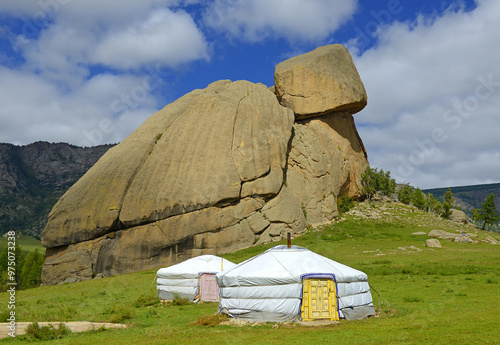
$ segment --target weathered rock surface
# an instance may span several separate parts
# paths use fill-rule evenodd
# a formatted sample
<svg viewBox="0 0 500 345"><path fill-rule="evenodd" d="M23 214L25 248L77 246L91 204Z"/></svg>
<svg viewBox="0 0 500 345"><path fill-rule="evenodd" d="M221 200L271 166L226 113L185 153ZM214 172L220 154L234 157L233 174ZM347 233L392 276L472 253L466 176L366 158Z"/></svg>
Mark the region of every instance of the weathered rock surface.
<svg viewBox="0 0 500 345"><path fill-rule="evenodd" d="M485 241L490 243L493 244L500 244L500 242L494 238L490 236L486 236Z"/></svg>
<svg viewBox="0 0 500 345"><path fill-rule="evenodd" d="M434 248L441 248L442 246L438 239L427 239L425 243L426 248L427 247Z"/></svg>
<svg viewBox="0 0 500 345"><path fill-rule="evenodd" d="M324 117L295 122L286 178L286 184L297 197L301 206L306 214L308 223L317 224L330 221L338 215L337 206L337 196L348 195L354 198L360 196L361 186L361 174L368 166L366 152L357 132L352 115L347 112L335 112Z"/></svg>
<svg viewBox="0 0 500 345"><path fill-rule="evenodd" d="M356 130L350 104L345 111L331 111L321 117L294 122L296 115L291 109L281 105L274 92L264 85L241 81L233 82L225 80L212 83L204 90L194 90L153 115L132 134L105 154L54 206L43 234L42 243L48 248L42 275L43 284L57 284L166 266L201 254L221 254L258 244L282 239L288 232L299 233L310 223L319 223L333 219L337 214L336 199L341 195L360 196L360 175L368 165L365 150ZM337 47L328 59L320 49L318 62L338 59Z"/></svg>
<svg viewBox="0 0 500 345"><path fill-rule="evenodd" d="M468 223L467 216L463 211L456 209L451 209L451 213L448 219L454 222L466 224Z"/></svg>
<svg viewBox="0 0 500 345"><path fill-rule="evenodd" d="M275 71L275 91L282 105L293 110L297 118L308 118L335 111L346 111L353 114L363 109L367 103L367 97L365 89L350 55L347 49L341 45L337 44L320 47L313 51L287 60L277 65Z"/></svg>
<svg viewBox="0 0 500 345"><path fill-rule="evenodd" d="M442 230L433 230L429 232L428 235L430 237L441 239L449 239L454 240L458 235L459 234L455 234Z"/></svg>

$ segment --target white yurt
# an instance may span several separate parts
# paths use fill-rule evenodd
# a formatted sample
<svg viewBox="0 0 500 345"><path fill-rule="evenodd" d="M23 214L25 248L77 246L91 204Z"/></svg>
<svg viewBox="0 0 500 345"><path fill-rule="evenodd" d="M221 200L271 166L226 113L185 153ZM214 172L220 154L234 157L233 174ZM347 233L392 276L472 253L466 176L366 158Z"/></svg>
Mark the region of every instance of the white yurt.
<svg viewBox="0 0 500 345"><path fill-rule="evenodd" d="M274 321L322 320L357 319L375 315L369 284L365 273L334 261L313 252L303 247L279 245L216 275L220 297L218 311L232 317L253 321Z"/></svg>
<svg viewBox="0 0 500 345"><path fill-rule="evenodd" d="M162 300L172 300L176 295L182 298L186 298L192 301L197 297L204 301L219 301L218 287L215 280L215 274L227 269L235 267L235 264L223 258L212 255L203 255L186 260L181 263L164 268L159 269L157 273L157 295Z"/></svg>

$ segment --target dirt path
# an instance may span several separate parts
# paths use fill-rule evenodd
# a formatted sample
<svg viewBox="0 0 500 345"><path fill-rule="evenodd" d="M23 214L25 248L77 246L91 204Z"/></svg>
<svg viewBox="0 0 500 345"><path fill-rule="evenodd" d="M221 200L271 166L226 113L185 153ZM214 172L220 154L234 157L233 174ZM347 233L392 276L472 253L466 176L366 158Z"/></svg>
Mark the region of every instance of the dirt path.
<svg viewBox="0 0 500 345"><path fill-rule="evenodd" d="M126 328L128 325L123 324L92 322L81 321L83 322L62 322L65 326L69 328L72 332L83 332L92 330L96 330L102 327L107 329L114 328ZM17 322L15 326L15 336L25 334L27 327L33 322ZM0 323L0 339L3 338L8 337L11 331L9 323ZM56 328L58 328L61 322L39 322L39 327L45 326L52 325Z"/></svg>

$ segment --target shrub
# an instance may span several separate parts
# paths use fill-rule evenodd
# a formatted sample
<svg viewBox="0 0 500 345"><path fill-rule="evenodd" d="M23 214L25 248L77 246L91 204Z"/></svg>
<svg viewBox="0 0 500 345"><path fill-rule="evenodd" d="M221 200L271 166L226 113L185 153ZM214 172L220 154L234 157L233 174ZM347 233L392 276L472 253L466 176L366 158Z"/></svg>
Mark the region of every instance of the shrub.
<svg viewBox="0 0 500 345"><path fill-rule="evenodd" d="M193 322L192 325L198 325L212 327L218 326L221 323L228 320L228 316L225 314L212 314L214 315L202 316L204 317L199 317L197 321Z"/></svg>
<svg viewBox="0 0 500 345"><path fill-rule="evenodd" d="M134 307L138 308L143 307L157 305L161 302L160 301L156 296L140 296L134 303Z"/></svg>
<svg viewBox="0 0 500 345"><path fill-rule="evenodd" d="M188 300L190 299L180 297L178 294L175 294L173 298L172 304L175 305L186 305L192 303Z"/></svg>
<svg viewBox="0 0 500 345"><path fill-rule="evenodd" d="M123 321L131 319L135 317L135 313L131 310L122 306L114 306L104 312L109 315L108 321L112 323L122 323Z"/></svg>
<svg viewBox="0 0 500 345"><path fill-rule="evenodd" d="M34 322L27 327L26 332L26 338L34 340L52 340L59 339L71 332L68 327L61 323L60 323L58 328L55 328L53 325L43 326L40 327L38 323Z"/></svg>
<svg viewBox="0 0 500 345"><path fill-rule="evenodd" d="M403 296L403 301L406 302L411 303L420 302L423 300L419 297L413 296L405 296L404 298Z"/></svg>
<svg viewBox="0 0 500 345"><path fill-rule="evenodd" d="M363 194L367 196L369 200L376 192L380 192L386 195L391 196L395 193L396 185L395 179L391 179L389 171L385 172L382 170L378 171L378 168L372 169L368 167L361 176L362 182L362 190Z"/></svg>
<svg viewBox="0 0 500 345"><path fill-rule="evenodd" d="M350 195L345 195L338 198L337 203L337 207L339 215L343 215L341 214L348 212L354 205L354 201L348 196Z"/></svg>
<svg viewBox="0 0 500 345"><path fill-rule="evenodd" d="M0 312L0 322L5 323L3 322L8 322L7 319L11 317L10 312L8 309L3 310L5 311Z"/></svg>

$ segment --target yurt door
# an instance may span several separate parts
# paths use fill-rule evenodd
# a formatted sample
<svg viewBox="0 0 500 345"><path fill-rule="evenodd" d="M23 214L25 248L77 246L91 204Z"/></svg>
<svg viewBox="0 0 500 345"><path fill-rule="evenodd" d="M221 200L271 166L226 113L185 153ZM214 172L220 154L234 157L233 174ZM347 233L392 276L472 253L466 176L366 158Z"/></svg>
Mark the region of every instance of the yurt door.
<svg viewBox="0 0 500 345"><path fill-rule="evenodd" d="M337 308L336 288L335 283L332 279L316 278L309 278L303 280L302 316L302 320L306 321L317 320L339 320Z"/></svg>
<svg viewBox="0 0 500 345"><path fill-rule="evenodd" d="M215 279L215 274L204 273L200 276L199 280L201 295L201 301L209 301L215 302L219 301L218 286Z"/></svg>

